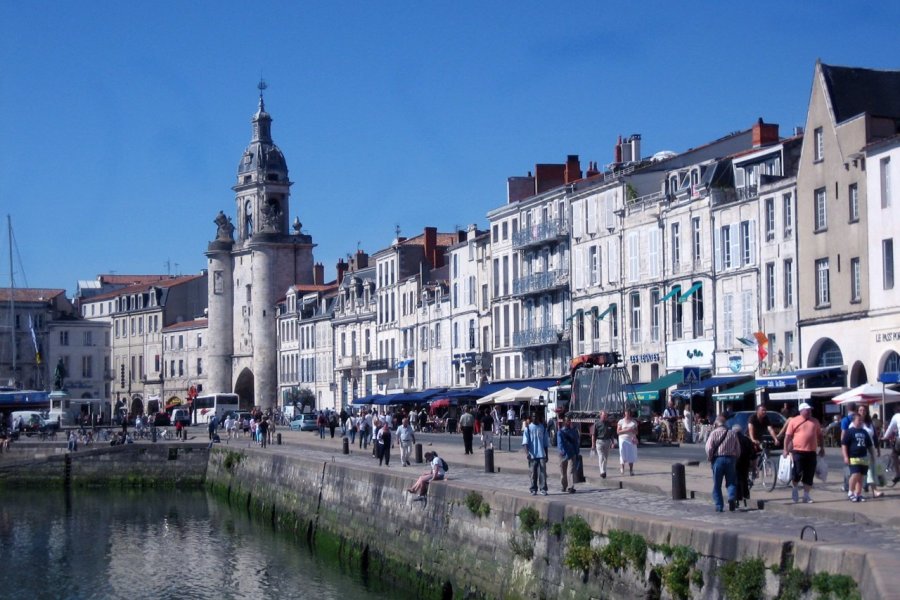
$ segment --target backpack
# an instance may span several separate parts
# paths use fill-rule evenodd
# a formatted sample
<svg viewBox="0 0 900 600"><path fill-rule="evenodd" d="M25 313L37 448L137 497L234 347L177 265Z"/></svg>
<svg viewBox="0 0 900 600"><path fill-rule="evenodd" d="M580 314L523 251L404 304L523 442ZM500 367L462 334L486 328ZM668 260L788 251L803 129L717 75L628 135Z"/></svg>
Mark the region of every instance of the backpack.
<svg viewBox="0 0 900 600"><path fill-rule="evenodd" d="M445 460L443 458L439 457L441 461L442 464L442 468L445 472L449 471L449 466Z"/></svg>

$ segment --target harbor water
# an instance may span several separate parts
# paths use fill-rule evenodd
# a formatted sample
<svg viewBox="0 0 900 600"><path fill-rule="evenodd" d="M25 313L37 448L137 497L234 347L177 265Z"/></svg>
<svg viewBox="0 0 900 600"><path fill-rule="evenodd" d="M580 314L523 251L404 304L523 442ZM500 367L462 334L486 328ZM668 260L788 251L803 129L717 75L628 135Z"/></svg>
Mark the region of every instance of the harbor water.
<svg viewBox="0 0 900 600"><path fill-rule="evenodd" d="M315 598L320 599L403 598L402 592L381 581L371 581L358 572L346 572L337 565L318 557L304 542L275 531L268 524L257 521L201 491L118 490L112 491L75 490L69 493L54 490L0 491L0 597L29 599L202 598Z"/></svg>

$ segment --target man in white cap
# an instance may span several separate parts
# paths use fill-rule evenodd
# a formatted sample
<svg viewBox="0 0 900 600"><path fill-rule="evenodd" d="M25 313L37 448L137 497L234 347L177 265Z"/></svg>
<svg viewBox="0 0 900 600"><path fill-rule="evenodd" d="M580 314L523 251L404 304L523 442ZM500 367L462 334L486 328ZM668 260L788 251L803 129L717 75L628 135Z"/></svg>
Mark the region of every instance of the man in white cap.
<svg viewBox="0 0 900 600"><path fill-rule="evenodd" d="M804 489L803 503L811 503L810 491L812 487L816 468L817 454L824 457L824 435L819 421L811 416L812 408L809 404L804 402L799 405L799 414L789 420L785 428L785 441L783 455L787 458L789 451L793 457L792 498L795 503L799 501L798 484L802 481Z"/></svg>

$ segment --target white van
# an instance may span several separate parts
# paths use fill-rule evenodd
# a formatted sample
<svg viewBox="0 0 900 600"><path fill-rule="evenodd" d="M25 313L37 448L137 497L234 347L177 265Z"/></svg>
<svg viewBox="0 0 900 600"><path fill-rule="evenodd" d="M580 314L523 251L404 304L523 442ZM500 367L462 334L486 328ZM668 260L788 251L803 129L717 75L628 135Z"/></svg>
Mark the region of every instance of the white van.
<svg viewBox="0 0 900 600"><path fill-rule="evenodd" d="M22 433L29 432L37 432L47 430L58 430L58 423L55 421L50 421L44 418L42 414L36 411L14 411L11 416L11 425L14 430L17 429Z"/></svg>

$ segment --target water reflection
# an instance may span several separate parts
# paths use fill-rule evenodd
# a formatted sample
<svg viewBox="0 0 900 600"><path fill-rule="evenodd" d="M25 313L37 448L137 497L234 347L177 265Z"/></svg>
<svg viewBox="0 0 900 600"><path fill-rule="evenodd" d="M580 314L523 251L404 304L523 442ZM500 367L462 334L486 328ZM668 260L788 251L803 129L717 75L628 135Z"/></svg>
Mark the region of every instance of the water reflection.
<svg viewBox="0 0 900 600"><path fill-rule="evenodd" d="M380 582L365 581L315 557L304 545L259 524L201 492L169 491L91 491L75 490L68 499L62 491L6 491L0 494L0 591L4 598L70 598L74 599L143 598L309 598L338 599L403 597Z"/></svg>

